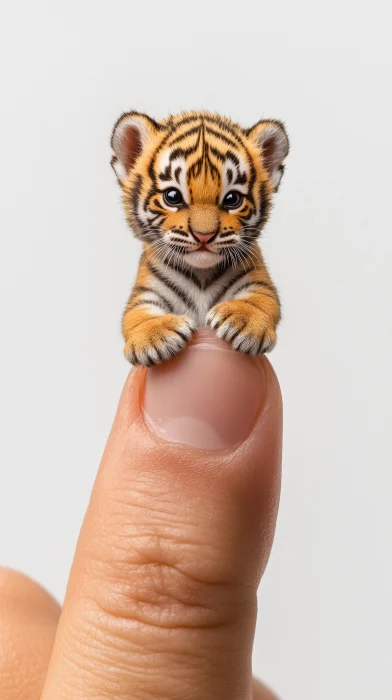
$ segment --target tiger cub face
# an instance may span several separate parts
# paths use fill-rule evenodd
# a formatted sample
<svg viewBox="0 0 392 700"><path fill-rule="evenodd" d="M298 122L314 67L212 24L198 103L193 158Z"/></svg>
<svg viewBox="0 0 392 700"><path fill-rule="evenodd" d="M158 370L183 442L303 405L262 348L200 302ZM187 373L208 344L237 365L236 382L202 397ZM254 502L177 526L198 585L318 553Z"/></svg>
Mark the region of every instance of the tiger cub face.
<svg viewBox="0 0 392 700"><path fill-rule="evenodd" d="M186 265L198 269L212 268L220 264L235 264L245 258L268 218L272 194L278 189L284 168L283 162L289 151L289 142L283 126L279 121L261 121L249 129L244 129L230 120L209 112L189 112L170 117L159 123L143 114L132 112L123 115L114 126L111 143L113 151L112 165L123 190L123 198L127 219L135 234L146 244L154 247L158 258L173 266Z"/></svg>

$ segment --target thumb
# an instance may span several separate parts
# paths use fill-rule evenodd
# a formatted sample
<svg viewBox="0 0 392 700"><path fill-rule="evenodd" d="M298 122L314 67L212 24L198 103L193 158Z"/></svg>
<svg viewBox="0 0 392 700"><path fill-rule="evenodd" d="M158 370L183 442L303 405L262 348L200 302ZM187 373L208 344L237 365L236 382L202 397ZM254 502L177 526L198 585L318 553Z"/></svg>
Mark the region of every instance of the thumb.
<svg viewBox="0 0 392 700"><path fill-rule="evenodd" d="M251 697L251 655L256 613L256 590L270 551L276 517L280 476L281 434L281 402L278 384L269 362L234 353L223 341L200 334L198 340L178 358L152 370L134 370L126 384L80 535L42 700L87 700L91 698L120 698L124 700L167 698L244 700Z"/></svg>

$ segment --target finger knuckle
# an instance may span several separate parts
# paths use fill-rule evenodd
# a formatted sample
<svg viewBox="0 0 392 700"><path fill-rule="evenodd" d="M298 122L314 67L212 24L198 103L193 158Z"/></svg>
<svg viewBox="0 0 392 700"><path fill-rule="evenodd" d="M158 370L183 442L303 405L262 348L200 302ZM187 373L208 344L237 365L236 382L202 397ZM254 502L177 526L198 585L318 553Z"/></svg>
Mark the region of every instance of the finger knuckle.
<svg viewBox="0 0 392 700"><path fill-rule="evenodd" d="M99 533L99 556L88 557L89 577L96 582L92 587L94 601L101 612L111 618L132 624L168 629L211 629L229 625L242 607L247 605L247 588L230 578L224 554L219 552L219 545L211 540L206 529L199 524L183 523L175 519L174 509L160 507L153 513L150 505L147 514L141 514L139 502L137 525L125 524L122 509L116 495L117 518L113 520L109 531Z"/></svg>

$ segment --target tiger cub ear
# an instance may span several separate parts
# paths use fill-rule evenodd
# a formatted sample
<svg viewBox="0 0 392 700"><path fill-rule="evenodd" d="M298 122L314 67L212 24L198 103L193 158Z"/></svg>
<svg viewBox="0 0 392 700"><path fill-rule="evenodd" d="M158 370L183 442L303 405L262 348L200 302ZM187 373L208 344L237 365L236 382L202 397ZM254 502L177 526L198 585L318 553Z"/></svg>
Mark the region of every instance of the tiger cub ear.
<svg viewBox="0 0 392 700"><path fill-rule="evenodd" d="M119 118L114 127L111 138L111 146L114 153L111 163L120 184L124 185L128 175L135 163L137 158L142 152L146 145L150 140L160 129L160 125L145 114L134 112L124 114Z"/></svg>
<svg viewBox="0 0 392 700"><path fill-rule="evenodd" d="M275 192L278 190L284 170L283 162L287 156L289 151L289 140L284 127L281 122L273 120L262 120L246 131L246 133L249 139L255 143L262 153L263 164L268 173Z"/></svg>

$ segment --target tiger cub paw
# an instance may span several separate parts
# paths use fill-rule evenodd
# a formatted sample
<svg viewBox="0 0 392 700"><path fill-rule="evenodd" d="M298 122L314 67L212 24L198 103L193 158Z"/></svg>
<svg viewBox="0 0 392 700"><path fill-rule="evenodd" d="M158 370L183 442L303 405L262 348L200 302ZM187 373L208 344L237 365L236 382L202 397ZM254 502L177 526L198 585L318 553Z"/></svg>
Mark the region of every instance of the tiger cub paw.
<svg viewBox="0 0 392 700"><path fill-rule="evenodd" d="M246 354L257 355L271 351L276 343L276 328L263 312L243 300L234 300L226 302L222 302L213 307L206 316L206 324L217 333L218 337L229 342L235 350Z"/></svg>
<svg viewBox="0 0 392 700"><path fill-rule="evenodd" d="M196 325L193 320L186 316L180 316L170 314L162 316L149 318L139 325L130 333L125 345L124 354L127 360L133 365L141 365L147 367L163 362L178 354L186 347L196 329Z"/></svg>

